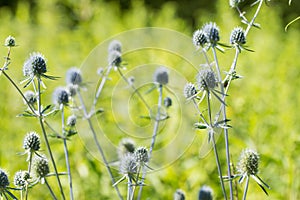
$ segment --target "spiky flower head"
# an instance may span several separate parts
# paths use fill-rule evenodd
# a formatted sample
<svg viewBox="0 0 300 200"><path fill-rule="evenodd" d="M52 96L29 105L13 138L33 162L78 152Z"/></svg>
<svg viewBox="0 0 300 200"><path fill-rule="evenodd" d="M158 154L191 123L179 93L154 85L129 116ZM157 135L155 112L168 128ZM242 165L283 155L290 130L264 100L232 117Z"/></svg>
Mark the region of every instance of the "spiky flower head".
<svg viewBox="0 0 300 200"><path fill-rule="evenodd" d="M128 138L123 138L120 142L118 148L118 155L120 160L121 160L123 156L129 153L134 153L135 149L135 142L132 140Z"/></svg>
<svg viewBox="0 0 300 200"><path fill-rule="evenodd" d="M2 191L6 189L6 187L10 186L9 185L9 182L7 173L3 170L0 168L0 195Z"/></svg>
<svg viewBox="0 0 300 200"><path fill-rule="evenodd" d="M239 173L243 175L245 174L249 176L250 175L256 175L258 172L259 158L259 154L255 151L251 149L246 149L241 153L240 157L240 160L237 166L237 169Z"/></svg>
<svg viewBox="0 0 300 200"><path fill-rule="evenodd" d="M245 34L243 28L239 27L237 27L233 29L231 33L230 39L230 43L233 45L235 44L240 45L244 45L246 43L246 39Z"/></svg>
<svg viewBox="0 0 300 200"><path fill-rule="evenodd" d="M16 46L15 39L13 36L8 36L5 41L5 44L3 44L7 47L12 47Z"/></svg>
<svg viewBox="0 0 300 200"><path fill-rule="evenodd" d="M47 72L47 66L45 57L40 53L38 52L34 52L30 54L30 56L25 62L23 66L23 72L24 76L28 77L32 77L36 75L38 76L42 75Z"/></svg>
<svg viewBox="0 0 300 200"><path fill-rule="evenodd" d="M206 37L207 42L209 42L212 46L216 46L219 40L220 40L219 33L219 29L215 22L210 22L206 24L202 27L202 29Z"/></svg>
<svg viewBox="0 0 300 200"><path fill-rule="evenodd" d="M169 79L169 73L167 69L168 68L163 67L159 67L159 69L158 67L154 73L154 77L153 75L154 82L159 84L162 85L166 85L168 83Z"/></svg>
<svg viewBox="0 0 300 200"><path fill-rule="evenodd" d="M44 178L50 171L48 161L46 157L42 156L36 156L33 161L33 167L34 173L37 177Z"/></svg>
<svg viewBox="0 0 300 200"><path fill-rule="evenodd" d="M167 108L171 106L172 106L172 99L170 97L166 97L164 100L164 106Z"/></svg>
<svg viewBox="0 0 300 200"><path fill-rule="evenodd" d="M37 133L32 131L32 132L27 133L27 134L24 139L23 144L23 148L26 150L34 151L38 151L40 148L40 137Z"/></svg>
<svg viewBox="0 0 300 200"><path fill-rule="evenodd" d="M238 7L239 4L245 0L229 0L229 5L233 8L234 8Z"/></svg>
<svg viewBox="0 0 300 200"><path fill-rule="evenodd" d="M68 84L66 89L70 97L74 97L77 93L77 91L78 85Z"/></svg>
<svg viewBox="0 0 300 200"><path fill-rule="evenodd" d="M110 50L108 57L108 64L115 67L120 67L122 62L122 55L119 51L115 50L111 51Z"/></svg>
<svg viewBox="0 0 300 200"><path fill-rule="evenodd" d="M187 82L184 88L183 93L186 99L190 99L191 98L197 94L197 91L194 84L189 82L188 84Z"/></svg>
<svg viewBox="0 0 300 200"><path fill-rule="evenodd" d="M173 199L174 200L185 200L185 194L183 190L179 189L177 189L174 194Z"/></svg>
<svg viewBox="0 0 300 200"><path fill-rule="evenodd" d="M136 162L140 165L142 165L148 162L149 160L149 156L147 148L143 147L139 147L135 150L134 154L134 158L135 156Z"/></svg>
<svg viewBox="0 0 300 200"><path fill-rule="evenodd" d="M193 44L194 44L196 48L203 47L204 47L204 46L207 42L206 36L203 30L201 29L196 30L193 34Z"/></svg>
<svg viewBox="0 0 300 200"><path fill-rule="evenodd" d="M80 85L82 82L82 77L80 69L76 68L77 67L73 67L69 69L66 74L66 82L67 84Z"/></svg>
<svg viewBox="0 0 300 200"><path fill-rule="evenodd" d="M53 100L54 104L56 104L61 105L61 104L65 105L69 103L69 95L65 88L61 87L57 87L53 93Z"/></svg>
<svg viewBox="0 0 300 200"><path fill-rule="evenodd" d="M117 40L112 40L114 41L111 41L108 48L108 52L114 51L118 51L120 54L122 51L122 46L121 42Z"/></svg>
<svg viewBox="0 0 300 200"><path fill-rule="evenodd" d="M129 153L125 155L121 158L120 163L119 170L120 174L126 175L130 175L129 176L133 174L137 173L137 163L134 155L135 154Z"/></svg>
<svg viewBox="0 0 300 200"><path fill-rule="evenodd" d="M24 91L24 96L25 98L30 105L34 105L37 101L37 97L35 93L33 91L29 90L25 92ZM26 102L26 101L24 102L25 104Z"/></svg>
<svg viewBox="0 0 300 200"><path fill-rule="evenodd" d="M204 185L204 186L200 188L198 198L198 200L212 200L213 198L213 190L208 186Z"/></svg>
<svg viewBox="0 0 300 200"><path fill-rule="evenodd" d="M72 127L76 125L77 117L74 115L72 115L68 117L67 121L67 125Z"/></svg>
<svg viewBox="0 0 300 200"><path fill-rule="evenodd" d="M215 74L213 70L209 68L204 68L200 70L197 76L197 81L198 89L201 90L213 90L217 85L217 79Z"/></svg>
<svg viewBox="0 0 300 200"><path fill-rule="evenodd" d="M17 187L23 188L27 185L27 181L30 177L30 174L26 171L19 171L15 173L14 180L14 185Z"/></svg>

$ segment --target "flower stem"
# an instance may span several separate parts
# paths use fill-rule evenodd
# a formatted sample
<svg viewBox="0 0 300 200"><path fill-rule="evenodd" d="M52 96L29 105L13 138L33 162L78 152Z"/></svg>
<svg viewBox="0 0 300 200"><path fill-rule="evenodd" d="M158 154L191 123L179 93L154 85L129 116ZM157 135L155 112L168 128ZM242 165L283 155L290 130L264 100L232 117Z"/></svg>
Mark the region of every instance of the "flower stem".
<svg viewBox="0 0 300 200"><path fill-rule="evenodd" d="M45 177L44 179L45 183L48 189L49 190L52 197L52 198L56 200L57 199L55 195L48 182Z"/></svg>
<svg viewBox="0 0 300 200"><path fill-rule="evenodd" d="M243 200L246 200L247 191L248 191L249 180L249 176L246 177L246 182L243 195Z"/></svg>
<svg viewBox="0 0 300 200"><path fill-rule="evenodd" d="M250 29L254 24L254 22L257 17L260 10L262 6L262 4L264 0L258 0L260 1L255 13L253 17L247 27L245 31L245 37L246 37Z"/></svg>

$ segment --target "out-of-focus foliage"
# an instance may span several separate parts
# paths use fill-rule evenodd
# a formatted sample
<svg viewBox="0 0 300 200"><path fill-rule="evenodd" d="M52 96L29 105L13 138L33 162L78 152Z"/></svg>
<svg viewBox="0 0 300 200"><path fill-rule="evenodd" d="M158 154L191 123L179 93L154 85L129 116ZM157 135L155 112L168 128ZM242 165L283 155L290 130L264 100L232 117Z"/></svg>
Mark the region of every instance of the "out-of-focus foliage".
<svg viewBox="0 0 300 200"><path fill-rule="evenodd" d="M254 147L261 155L260 174L272 189L269 193L271 199L300 199L300 181L299 137L300 127L299 122L300 116L297 107L300 101L300 94L298 90L300 83L300 62L299 57L300 33L299 25L291 26L287 33L283 31L286 23L281 16L288 14L282 11L281 7L286 5L278 1L270 2L270 6L264 6L257 20L261 25L262 29L252 29L247 39L249 48L254 49L254 53L242 52L238 61L238 73L242 75L243 79L234 81L228 99L228 111L233 127L230 131L230 146L233 162L237 163L239 154L244 147ZM22 66L31 51L40 51L48 58L49 74L63 77L67 69L72 66L80 66L83 61L92 49L99 43L111 36L130 29L149 26L155 26L173 29L191 36L194 28L194 24L177 17L176 8L182 6L178 3L167 2L157 11L146 8L141 1L132 1L128 10L122 12L116 1L106 2L84 0L76 2L44 0L36 2L33 13L28 2L20 0L14 15L5 7L0 8L0 40L4 42L5 38L9 35L14 35L19 46L12 51L12 62L8 72L18 81L22 80ZM171 199L174 191L178 188L185 190L187 199L196 199L198 191L203 184L210 185L214 190L215 196L218 200L222 196L218 180L213 153L202 159L198 159L198 145L202 142L196 141L181 158L165 169L150 174L147 178L147 185L144 189L144 199ZM0 75L0 167L6 169L9 173L11 182L15 172L21 169L26 170L25 158L16 154L22 150L22 141L25 134L30 130L41 131L34 119L15 118L24 108L22 100L4 78ZM75 136L69 144L72 169L74 180L74 188L76 199L112 199L114 192L104 166L92 157L86 150L79 137ZM229 44L229 36L232 29L240 24L237 12L229 7L228 2L220 0L214 4L207 7L216 7L213 13L206 12L201 8L192 11L197 29L206 21L216 21L220 28L221 41ZM65 170L63 152L60 141L51 140L60 172ZM44 186L39 186L30 192L32 199L45 199L50 197L48 192ZM229 68L234 55L233 50L229 50L220 55L220 62L224 70ZM249 199L267 199L256 184L250 184L248 195ZM51 92L53 88L64 82L63 78L57 82L47 81L47 92L43 95L47 102L51 103ZM293 1L291 7L284 8L285 11L290 9L292 14L298 7L299 1ZM222 136L218 143L221 155L225 155ZM1 56L6 56L6 48L2 47L0 51ZM221 156L221 162L225 164L225 156ZM126 185L120 184L124 194ZM65 177L62 184L67 185L67 177ZM247 11L251 12L250 7L245 7ZM55 185L55 179L49 181ZM180 84L177 88L184 88ZM238 194L241 198L241 189Z"/></svg>

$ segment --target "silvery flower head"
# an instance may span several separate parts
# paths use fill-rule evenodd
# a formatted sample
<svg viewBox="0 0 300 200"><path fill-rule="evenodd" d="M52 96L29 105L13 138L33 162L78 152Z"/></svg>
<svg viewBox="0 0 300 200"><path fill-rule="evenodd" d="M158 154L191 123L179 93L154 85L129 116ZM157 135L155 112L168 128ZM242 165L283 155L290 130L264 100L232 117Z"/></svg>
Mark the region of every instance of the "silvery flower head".
<svg viewBox="0 0 300 200"><path fill-rule="evenodd" d="M82 82L82 77L80 69L76 68L77 67L73 67L69 69L66 74L66 82L68 86L70 84L75 85L80 85Z"/></svg>
<svg viewBox="0 0 300 200"><path fill-rule="evenodd" d="M67 91L70 97L74 97L77 93L78 85L68 84L66 88Z"/></svg>
<svg viewBox="0 0 300 200"><path fill-rule="evenodd" d="M172 106L172 99L170 97L166 97L164 100L164 106L167 108L171 106Z"/></svg>
<svg viewBox="0 0 300 200"><path fill-rule="evenodd" d="M197 92L196 88L194 84L189 82L188 84L187 82L184 88L183 93L186 99L189 99L194 97L197 93Z"/></svg>
<svg viewBox="0 0 300 200"><path fill-rule="evenodd" d="M38 151L40 148L40 137L37 133L32 131L33 132L29 132L25 137L23 143L23 148L26 150L30 150L32 152L34 151Z"/></svg>
<svg viewBox="0 0 300 200"><path fill-rule="evenodd" d="M121 42L117 40L112 40L114 41L111 41L108 48L108 52L117 51L120 53L122 52L122 46Z"/></svg>
<svg viewBox="0 0 300 200"><path fill-rule="evenodd" d="M134 156L136 160L136 161L139 165L143 165L149 161L149 157L148 150L144 147L138 147L134 152Z"/></svg>
<svg viewBox="0 0 300 200"><path fill-rule="evenodd" d="M42 75L47 72L47 66L45 57L40 53L38 52L34 52L30 54L30 56L25 62L23 66L23 72L24 76L28 77L32 77L36 75L38 76Z"/></svg>
<svg viewBox="0 0 300 200"><path fill-rule="evenodd" d="M202 27L202 30L204 33L206 37L207 42L209 42L211 46L216 46L220 39L219 34L219 29L215 22L210 22L206 24Z"/></svg>
<svg viewBox="0 0 300 200"><path fill-rule="evenodd" d="M196 78L197 78L197 83L199 91L200 90L213 90L217 85L217 79L215 74L213 70L209 68L204 68L200 70Z"/></svg>
<svg viewBox="0 0 300 200"><path fill-rule="evenodd" d="M125 155L121 158L120 163L119 170L120 174L131 176L132 174L136 174L137 172L137 163L135 157L132 153L129 153Z"/></svg>
<svg viewBox="0 0 300 200"><path fill-rule="evenodd" d="M46 158L43 156L36 156L35 158L34 156L33 165L33 171L36 177L43 178L48 174L49 174L50 171L48 162L47 158Z"/></svg>
<svg viewBox="0 0 300 200"><path fill-rule="evenodd" d="M69 95L66 89L62 87L57 87L53 93L53 100L54 104L63 105L67 105L69 102Z"/></svg>
<svg viewBox="0 0 300 200"><path fill-rule="evenodd" d="M193 44L194 44L196 48L203 47L204 47L204 46L207 42L206 36L203 30L201 29L196 30L193 34Z"/></svg>
<svg viewBox="0 0 300 200"><path fill-rule="evenodd" d="M4 45L7 47L15 47L16 45L15 38L12 36L8 36L5 41Z"/></svg>
<svg viewBox="0 0 300 200"><path fill-rule="evenodd" d="M242 175L255 175L258 173L259 157L258 153L255 151L251 149L246 149L241 153L240 158L240 160L237 166L237 168L238 172Z"/></svg>
<svg viewBox="0 0 300 200"><path fill-rule="evenodd" d="M168 72L167 68L163 67L159 67L159 69L158 67L154 73L153 78L155 83L157 83L161 85L166 85L168 83L169 79L169 70Z"/></svg>
<svg viewBox="0 0 300 200"><path fill-rule="evenodd" d="M119 67L121 66L122 60L122 55L119 51L115 50L112 50L114 51L110 51L108 55L108 63L110 66Z"/></svg>
<svg viewBox="0 0 300 200"><path fill-rule="evenodd" d="M30 105L34 105L37 101L37 97L35 93L33 91L29 90L25 92L24 91L24 96L27 101ZM26 104L26 100L24 103Z"/></svg>
<svg viewBox="0 0 300 200"><path fill-rule="evenodd" d="M67 125L73 127L76 125L77 117L74 115L72 115L68 117L67 120Z"/></svg>
<svg viewBox="0 0 300 200"><path fill-rule="evenodd" d="M229 5L233 8L234 8L238 7L239 4L245 0L229 0Z"/></svg>
<svg viewBox="0 0 300 200"><path fill-rule="evenodd" d="M0 168L0 195L2 191L6 189L9 185L9 183L8 176L6 172Z"/></svg>
<svg viewBox="0 0 300 200"><path fill-rule="evenodd" d="M179 189L177 189L174 194L173 196L173 200L185 200L185 194L183 190Z"/></svg>
<svg viewBox="0 0 300 200"><path fill-rule="evenodd" d="M198 200L212 200L213 198L213 190L208 186L204 185L204 186L200 188L198 198Z"/></svg>
<svg viewBox="0 0 300 200"><path fill-rule="evenodd" d="M27 185L27 181L30 177L30 174L26 171L19 171L15 173L14 180L14 185L17 187L23 188Z"/></svg>
<svg viewBox="0 0 300 200"><path fill-rule="evenodd" d="M120 142L118 148L118 155L120 160L121 160L123 156L129 153L134 153L135 149L135 142L129 138L123 138Z"/></svg>
<svg viewBox="0 0 300 200"><path fill-rule="evenodd" d="M243 28L239 27L237 27L233 29L231 33L230 39L230 43L233 45L244 45L246 43L246 39L245 34Z"/></svg>

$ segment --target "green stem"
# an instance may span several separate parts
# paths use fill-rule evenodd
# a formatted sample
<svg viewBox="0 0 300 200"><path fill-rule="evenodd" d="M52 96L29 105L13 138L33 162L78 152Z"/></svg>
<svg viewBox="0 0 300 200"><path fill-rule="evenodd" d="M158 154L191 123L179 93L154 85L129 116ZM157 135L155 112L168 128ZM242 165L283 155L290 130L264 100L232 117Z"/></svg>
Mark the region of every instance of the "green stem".
<svg viewBox="0 0 300 200"><path fill-rule="evenodd" d="M243 200L246 200L247 193L248 189L249 181L249 176L246 177L246 182L243 195Z"/></svg>
<svg viewBox="0 0 300 200"><path fill-rule="evenodd" d="M264 0L260 0L259 4L253 17L247 27L245 31L245 37L246 37L250 29L253 25L255 20L257 17L260 10L262 6L262 4Z"/></svg>
<svg viewBox="0 0 300 200"><path fill-rule="evenodd" d="M28 170L28 174L32 173L31 172L32 160L33 154L34 153L30 152L29 159ZM25 191L25 199L27 200L28 198L28 184L26 184Z"/></svg>
<svg viewBox="0 0 300 200"><path fill-rule="evenodd" d="M57 199L54 193L47 180L46 179L45 177L44 179L45 183L48 189L49 190L52 197L52 198L56 200Z"/></svg>

